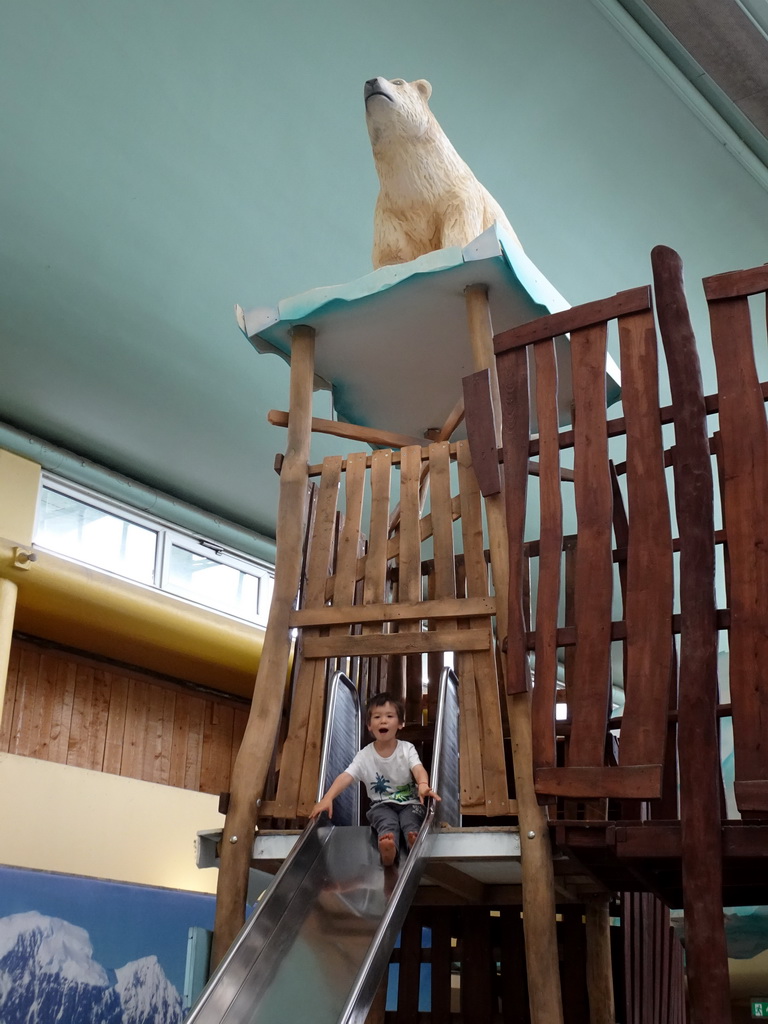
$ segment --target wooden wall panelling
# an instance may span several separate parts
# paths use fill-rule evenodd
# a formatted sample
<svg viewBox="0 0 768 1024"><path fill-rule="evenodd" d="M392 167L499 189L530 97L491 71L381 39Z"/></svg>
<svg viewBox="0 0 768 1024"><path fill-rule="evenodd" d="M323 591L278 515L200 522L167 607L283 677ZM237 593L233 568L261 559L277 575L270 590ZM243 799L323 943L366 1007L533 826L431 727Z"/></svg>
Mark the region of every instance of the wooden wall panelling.
<svg viewBox="0 0 768 1024"><path fill-rule="evenodd" d="M557 627L560 597L563 531L558 424L558 387L554 339L534 345L536 376L536 407L539 438L539 477L540 517L538 579L535 621L535 680L531 708L533 767L554 767L556 763L555 742L555 710L557 683Z"/></svg>
<svg viewBox="0 0 768 1024"><path fill-rule="evenodd" d="M232 763L242 734L246 711L237 702L185 688L182 684L157 679L47 645L16 639L12 647L12 699L8 697L3 724L3 749L26 756L182 788L216 793L228 789Z"/></svg>
<svg viewBox="0 0 768 1024"><path fill-rule="evenodd" d="M743 816L764 816L768 809L768 755L764 738L768 729L765 693L764 665L768 662L768 615L765 598L768 588L768 428L763 394L756 367L748 296L759 285L768 288L768 274L755 281L748 271L740 275L727 274L729 287L723 298L722 277L705 280L718 384L720 442L724 472L724 516L727 530L730 577L730 683L733 718L736 802Z"/></svg>

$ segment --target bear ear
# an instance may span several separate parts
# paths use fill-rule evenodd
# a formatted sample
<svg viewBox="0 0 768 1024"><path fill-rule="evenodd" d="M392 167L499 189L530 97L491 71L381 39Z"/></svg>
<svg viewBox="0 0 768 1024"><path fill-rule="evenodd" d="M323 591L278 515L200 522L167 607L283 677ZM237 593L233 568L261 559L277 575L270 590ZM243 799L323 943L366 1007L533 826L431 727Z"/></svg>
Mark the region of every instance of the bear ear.
<svg viewBox="0 0 768 1024"><path fill-rule="evenodd" d="M414 82L413 84L423 97L425 100L429 100L432 93L432 87L429 81L422 79Z"/></svg>

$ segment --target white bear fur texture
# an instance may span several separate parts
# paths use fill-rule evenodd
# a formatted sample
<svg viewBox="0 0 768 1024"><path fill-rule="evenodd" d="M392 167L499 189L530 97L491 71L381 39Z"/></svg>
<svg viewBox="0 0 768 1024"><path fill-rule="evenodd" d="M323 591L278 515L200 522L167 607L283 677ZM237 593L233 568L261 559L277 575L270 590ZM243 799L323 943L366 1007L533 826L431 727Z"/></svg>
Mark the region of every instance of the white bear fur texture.
<svg viewBox="0 0 768 1024"><path fill-rule="evenodd" d="M376 270L382 266L407 262L429 252L453 246L463 247L496 222L520 244L502 209L458 154L430 110L428 103L432 90L427 80L408 81L378 77L365 83L366 120L380 186L374 217L373 265Z"/></svg>

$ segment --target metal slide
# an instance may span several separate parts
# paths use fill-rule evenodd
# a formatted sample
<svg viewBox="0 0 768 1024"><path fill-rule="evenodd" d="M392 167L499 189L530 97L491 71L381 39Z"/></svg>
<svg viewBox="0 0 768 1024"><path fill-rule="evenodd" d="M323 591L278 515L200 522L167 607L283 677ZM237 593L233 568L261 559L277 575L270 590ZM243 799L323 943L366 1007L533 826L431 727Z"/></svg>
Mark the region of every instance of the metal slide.
<svg viewBox="0 0 768 1024"><path fill-rule="evenodd" d="M358 1024L364 1022L429 856L434 833L441 821L459 824L458 754L459 750L457 679L451 669L444 669L441 679L431 780L443 801L428 800L427 814L413 849L394 868L382 868L369 826L359 827L359 785L352 786L334 802L333 825L325 816L307 826L254 912L190 1012L186 1024ZM342 674L337 672L331 688L321 766L320 792L324 792L332 780L347 766L359 747L360 713L355 686Z"/></svg>

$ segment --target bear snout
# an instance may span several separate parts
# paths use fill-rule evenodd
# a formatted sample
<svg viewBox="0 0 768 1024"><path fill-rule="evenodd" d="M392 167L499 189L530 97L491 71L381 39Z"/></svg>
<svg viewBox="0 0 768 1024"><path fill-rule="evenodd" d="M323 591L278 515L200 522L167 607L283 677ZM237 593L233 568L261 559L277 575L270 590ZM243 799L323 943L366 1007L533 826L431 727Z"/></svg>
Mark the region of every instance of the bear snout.
<svg viewBox="0 0 768 1024"><path fill-rule="evenodd" d="M372 96L379 95L389 100L392 100L391 91L387 88L388 84L387 80L379 77L366 81L364 87L364 96L366 103Z"/></svg>

